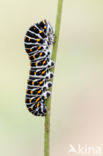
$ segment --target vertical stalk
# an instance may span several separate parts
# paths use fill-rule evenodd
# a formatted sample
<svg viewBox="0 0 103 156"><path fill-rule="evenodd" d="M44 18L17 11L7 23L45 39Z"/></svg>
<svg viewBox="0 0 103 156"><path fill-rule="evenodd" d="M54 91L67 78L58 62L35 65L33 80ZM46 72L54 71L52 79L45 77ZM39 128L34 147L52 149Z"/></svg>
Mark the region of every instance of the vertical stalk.
<svg viewBox="0 0 103 156"><path fill-rule="evenodd" d="M49 151L50 147L49 149L50 141L50 116L51 102L51 98L50 96L47 100L47 103L46 101L48 111L46 116L45 118L45 122L44 127L45 125L44 134L45 132L44 137L44 156L50 156L50 149ZM52 58L56 63L56 59L58 44L59 38L60 26L61 20L62 8L63 0L58 0L57 14L56 21L55 30L56 42L53 46L53 51ZM51 71L54 73L54 67ZM50 90L52 93L52 88ZM53 83L53 80L52 81Z"/></svg>

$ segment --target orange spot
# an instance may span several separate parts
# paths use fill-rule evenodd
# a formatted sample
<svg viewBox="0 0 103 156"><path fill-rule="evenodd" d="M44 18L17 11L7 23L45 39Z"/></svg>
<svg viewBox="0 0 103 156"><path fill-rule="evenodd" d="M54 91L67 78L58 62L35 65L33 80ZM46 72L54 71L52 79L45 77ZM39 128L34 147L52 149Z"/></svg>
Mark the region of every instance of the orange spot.
<svg viewBox="0 0 103 156"><path fill-rule="evenodd" d="M40 85L43 84L43 81L40 81L39 83Z"/></svg>
<svg viewBox="0 0 103 156"><path fill-rule="evenodd" d="M31 103L31 101L33 100L29 99L29 103Z"/></svg>
<svg viewBox="0 0 103 156"><path fill-rule="evenodd" d="M43 24L45 24L45 20L44 19Z"/></svg>
<svg viewBox="0 0 103 156"><path fill-rule="evenodd" d="M39 56L42 56L42 52L40 52Z"/></svg>
<svg viewBox="0 0 103 156"><path fill-rule="evenodd" d="M41 30L39 32L40 34L43 33Z"/></svg>
<svg viewBox="0 0 103 156"><path fill-rule="evenodd" d="M29 50L32 52L32 49Z"/></svg>
<svg viewBox="0 0 103 156"><path fill-rule="evenodd" d="M30 93L31 94L34 92L31 90Z"/></svg>
<svg viewBox="0 0 103 156"><path fill-rule="evenodd" d="M39 101L36 106L37 107L41 106L40 105Z"/></svg>
<svg viewBox="0 0 103 156"><path fill-rule="evenodd" d="M39 96L36 100L37 103L40 99L40 98Z"/></svg>
<svg viewBox="0 0 103 156"><path fill-rule="evenodd" d="M41 39L37 39L37 42L41 41L39 40Z"/></svg>
<svg viewBox="0 0 103 156"><path fill-rule="evenodd" d="M35 63L35 67L36 66L39 64Z"/></svg>
<svg viewBox="0 0 103 156"><path fill-rule="evenodd" d="M30 38L28 38L28 41L30 41Z"/></svg>
<svg viewBox="0 0 103 156"><path fill-rule="evenodd" d="M42 74L45 74L46 71L42 71Z"/></svg>
<svg viewBox="0 0 103 156"><path fill-rule="evenodd" d="M32 85L34 85L34 81L32 81Z"/></svg>
<svg viewBox="0 0 103 156"><path fill-rule="evenodd" d="M39 46L38 49L39 51L41 48L41 46Z"/></svg>
<svg viewBox="0 0 103 156"><path fill-rule="evenodd" d="M39 95L41 92L41 90L39 90L38 93Z"/></svg>
<svg viewBox="0 0 103 156"><path fill-rule="evenodd" d="M44 26L44 30L45 29L48 27Z"/></svg>
<svg viewBox="0 0 103 156"><path fill-rule="evenodd" d="M35 59L35 56L32 57Z"/></svg>
<svg viewBox="0 0 103 156"><path fill-rule="evenodd" d="M30 110L33 110L33 107L31 107Z"/></svg>
<svg viewBox="0 0 103 156"><path fill-rule="evenodd" d="M47 62L43 61L43 65Z"/></svg>

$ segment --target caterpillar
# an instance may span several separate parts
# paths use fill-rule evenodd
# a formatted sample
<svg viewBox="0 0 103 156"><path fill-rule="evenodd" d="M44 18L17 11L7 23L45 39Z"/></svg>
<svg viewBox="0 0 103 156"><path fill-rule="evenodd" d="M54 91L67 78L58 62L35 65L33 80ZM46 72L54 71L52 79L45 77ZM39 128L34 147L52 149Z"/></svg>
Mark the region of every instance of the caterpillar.
<svg viewBox="0 0 103 156"><path fill-rule="evenodd" d="M27 31L24 38L24 42L25 50L27 53L29 57L30 62L30 66L29 77L27 82L27 86L26 97L25 102L28 109L31 113L37 116L45 116L47 112L47 108L45 104L45 100L51 95L51 93L48 89L52 87L52 83L50 80L53 78L54 74L49 70L55 66L55 64L53 60L51 60L52 51L50 50L50 46L54 43L54 39L55 37L53 28L50 24L50 23L45 20L42 21L31 26Z"/></svg>

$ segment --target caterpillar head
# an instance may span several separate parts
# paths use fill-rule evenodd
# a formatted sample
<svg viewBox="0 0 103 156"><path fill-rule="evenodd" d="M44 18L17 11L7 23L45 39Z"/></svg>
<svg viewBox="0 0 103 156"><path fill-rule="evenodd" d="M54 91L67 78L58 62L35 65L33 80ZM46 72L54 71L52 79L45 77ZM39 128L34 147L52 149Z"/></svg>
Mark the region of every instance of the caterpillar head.
<svg viewBox="0 0 103 156"><path fill-rule="evenodd" d="M48 40L47 38L48 42L48 45L50 45L54 43L54 37L55 39L54 30L50 23L45 20L44 20L40 22L38 26L39 26L39 28L43 30L43 31L47 36Z"/></svg>

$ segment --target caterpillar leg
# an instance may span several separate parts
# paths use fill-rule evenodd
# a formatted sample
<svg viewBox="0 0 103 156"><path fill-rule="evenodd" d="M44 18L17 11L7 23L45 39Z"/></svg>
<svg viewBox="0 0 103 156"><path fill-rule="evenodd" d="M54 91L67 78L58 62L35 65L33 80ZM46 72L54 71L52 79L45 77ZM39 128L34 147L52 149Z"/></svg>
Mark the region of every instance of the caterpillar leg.
<svg viewBox="0 0 103 156"><path fill-rule="evenodd" d="M40 102L34 104L28 105L27 106L28 110L33 114L37 116L45 116L47 112L47 109L45 103L44 105L44 101L40 101Z"/></svg>
<svg viewBox="0 0 103 156"><path fill-rule="evenodd" d="M47 108L46 105L41 102L39 107L34 111L33 112L34 115L39 116L45 116L47 112Z"/></svg>
<svg viewBox="0 0 103 156"><path fill-rule="evenodd" d="M54 76L53 72L51 72L49 71L45 78L48 80L53 78Z"/></svg>

